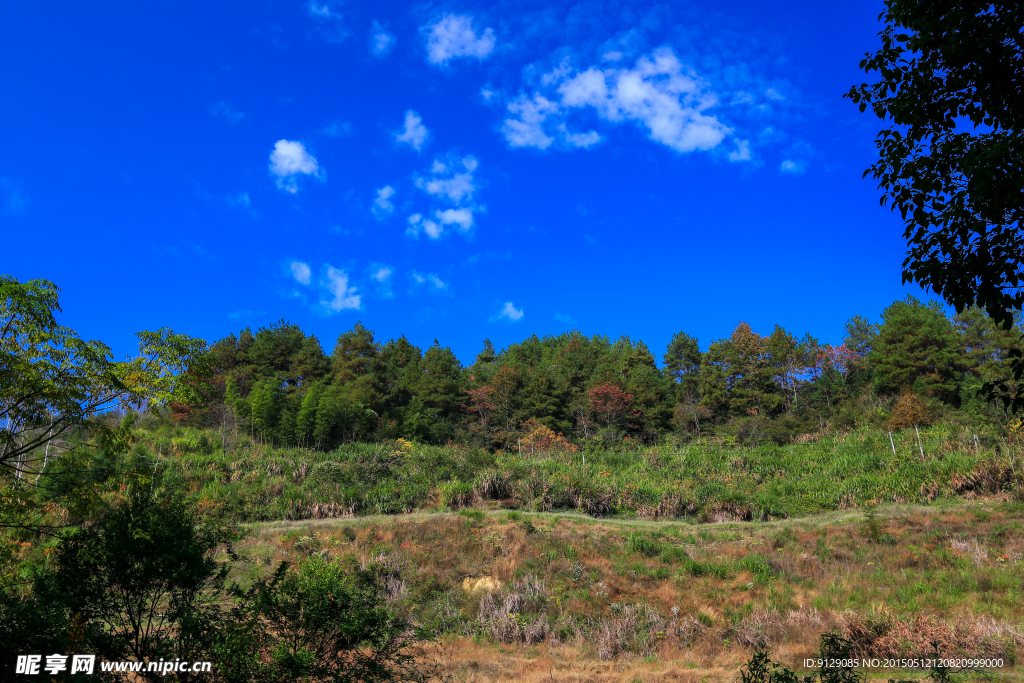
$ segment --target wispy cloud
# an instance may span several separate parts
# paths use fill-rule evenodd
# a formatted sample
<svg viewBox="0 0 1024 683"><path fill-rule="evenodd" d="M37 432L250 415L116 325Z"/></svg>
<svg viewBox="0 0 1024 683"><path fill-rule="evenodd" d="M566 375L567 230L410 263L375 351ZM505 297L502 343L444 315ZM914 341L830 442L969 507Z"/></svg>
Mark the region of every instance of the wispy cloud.
<svg viewBox="0 0 1024 683"><path fill-rule="evenodd" d="M394 188L389 185L386 185L376 190L376 196L372 210L373 214L378 220L382 220L393 214L395 208L391 200L395 193Z"/></svg>
<svg viewBox="0 0 1024 683"><path fill-rule="evenodd" d="M494 50L496 43L493 29L487 28L478 36L472 25L472 17L468 15L445 14L441 19L432 24L421 28L427 35L427 56L430 63L437 65L446 65L451 59L472 57L478 59L484 59Z"/></svg>
<svg viewBox="0 0 1024 683"><path fill-rule="evenodd" d="M395 134L396 142L407 144L418 151L422 148L429 135L428 129L423 125L422 120L418 113L412 110L408 110L405 114L404 125L403 130Z"/></svg>
<svg viewBox="0 0 1024 683"><path fill-rule="evenodd" d="M294 261L290 263L290 270L293 277L298 283L305 285L309 285L311 281L311 270L308 264L298 261Z"/></svg>
<svg viewBox="0 0 1024 683"><path fill-rule="evenodd" d="M519 321L524 317L524 310L515 308L512 301L504 302L503 308L491 319L493 320L503 320L507 322L512 323Z"/></svg>
<svg viewBox="0 0 1024 683"><path fill-rule="evenodd" d="M429 218L418 212L408 216L407 234L417 236L422 232L432 239L438 239L445 231L446 226L455 226L461 233L470 230L474 224L474 213L482 209L472 200L476 189L474 174L478 166L478 160L472 156L459 157L449 154L435 159L428 175L414 175L415 186L445 206L444 208L434 207Z"/></svg>
<svg viewBox="0 0 1024 683"><path fill-rule="evenodd" d="M345 27L341 10L341 3L333 0L310 0L307 5L307 13L316 23L321 36L328 42L341 42L348 35L348 31Z"/></svg>
<svg viewBox="0 0 1024 683"><path fill-rule="evenodd" d="M577 321L573 317L569 315L559 313L555 313L554 318L556 321L566 325L575 325Z"/></svg>
<svg viewBox="0 0 1024 683"><path fill-rule="evenodd" d="M717 97L695 73L684 66L671 48L659 48L639 58L632 67L594 66L581 70L573 68L567 60L539 78L539 87L532 92L520 94L509 102L502 130L509 146L545 149L556 143L563 147L588 147L601 141L598 131L573 132L569 119L585 112L595 114L599 119L612 124L630 123L646 131L649 138L680 153L711 150L719 144L733 131L707 111L718 103Z"/></svg>
<svg viewBox="0 0 1024 683"><path fill-rule="evenodd" d="M392 298L393 294L391 285L395 270L391 267L382 263L372 263L367 271L369 278L376 283L375 287L378 295L387 298Z"/></svg>
<svg viewBox="0 0 1024 683"><path fill-rule="evenodd" d="M479 164L476 158L472 156L466 156L459 159L455 159L449 155L445 158L439 157L433 161L429 175L416 177L416 186L431 195L444 198L453 203L459 203L471 200L476 187L474 181L473 175Z"/></svg>
<svg viewBox="0 0 1024 683"><path fill-rule="evenodd" d="M799 174L805 172L806 168L806 162L799 160L786 159L780 163L780 173L789 174Z"/></svg>
<svg viewBox="0 0 1024 683"><path fill-rule="evenodd" d="M301 175L307 175L319 178L323 178L323 172L315 158L309 153L301 142L282 139L275 143L274 149L270 155L270 172L277 177L277 184L278 188L294 194L298 189L297 177Z"/></svg>
<svg viewBox="0 0 1024 683"><path fill-rule="evenodd" d="M343 310L359 310L361 306L361 297L354 286L349 286L349 277L344 271L333 267L328 264L321 285L325 292L325 298L321 299L320 304L324 309L330 312L339 312Z"/></svg>
<svg viewBox="0 0 1024 683"><path fill-rule="evenodd" d="M233 108L224 101L219 101L210 108L210 114L224 119L232 124L238 123L246 117L244 113Z"/></svg>
<svg viewBox="0 0 1024 683"><path fill-rule="evenodd" d="M421 273L413 271L410 276L415 285L419 285L426 286L428 290L435 292L445 291L449 285L442 281L436 274L430 273Z"/></svg>
<svg viewBox="0 0 1024 683"><path fill-rule="evenodd" d="M734 162L750 161L752 157L751 152L750 144L748 140L735 140L735 149L727 155L728 160Z"/></svg>
<svg viewBox="0 0 1024 683"><path fill-rule="evenodd" d="M386 57L393 49L397 41L396 37L382 26L378 21L374 20L371 25L370 40L369 44L371 53L374 57L381 58Z"/></svg>

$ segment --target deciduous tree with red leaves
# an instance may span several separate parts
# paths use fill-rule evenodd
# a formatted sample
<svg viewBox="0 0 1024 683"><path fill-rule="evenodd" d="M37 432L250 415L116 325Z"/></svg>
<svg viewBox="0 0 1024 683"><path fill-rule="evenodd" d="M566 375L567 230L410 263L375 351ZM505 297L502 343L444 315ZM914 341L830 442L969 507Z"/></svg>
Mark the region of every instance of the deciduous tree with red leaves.
<svg viewBox="0 0 1024 683"><path fill-rule="evenodd" d="M621 427L628 418L637 416L639 412L632 409L633 396L625 392L617 386L612 384L605 384L592 388L588 393L589 403L597 418L608 429Z"/></svg>

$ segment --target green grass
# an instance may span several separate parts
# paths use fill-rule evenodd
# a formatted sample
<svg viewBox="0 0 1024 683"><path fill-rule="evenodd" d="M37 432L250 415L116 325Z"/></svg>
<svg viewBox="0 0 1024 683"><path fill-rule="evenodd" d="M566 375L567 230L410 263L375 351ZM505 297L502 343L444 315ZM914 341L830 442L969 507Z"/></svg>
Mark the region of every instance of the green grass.
<svg viewBox="0 0 1024 683"><path fill-rule="evenodd" d="M574 511L596 516L692 519L698 521L771 520L889 502L926 503L973 488L976 493L1020 486L993 451L978 453L946 425L921 434L930 445L928 457L922 462L914 440L897 434L898 452L893 456L886 434L865 428L846 435L826 436L815 442L785 446L767 445L752 449L709 442L649 447L637 452L610 451L588 453L585 466L579 452L530 457L458 446L443 447L389 443L348 445L330 453L255 444L243 437L231 439L225 453L219 434L179 428L141 433L133 455L144 462L162 452L158 471L165 484L183 491L205 512L240 522L361 515L386 515L416 511L502 505L524 511ZM885 542L873 523L866 521L873 542ZM645 552L660 553L652 539Z"/></svg>

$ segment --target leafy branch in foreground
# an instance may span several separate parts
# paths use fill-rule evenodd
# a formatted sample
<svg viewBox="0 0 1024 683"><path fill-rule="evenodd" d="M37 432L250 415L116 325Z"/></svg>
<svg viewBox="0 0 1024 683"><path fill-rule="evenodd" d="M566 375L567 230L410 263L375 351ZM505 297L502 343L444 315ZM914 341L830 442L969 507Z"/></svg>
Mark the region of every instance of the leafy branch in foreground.
<svg viewBox="0 0 1024 683"><path fill-rule="evenodd" d="M164 328L155 332L139 332L139 356L120 362L113 361L111 349L101 342L84 340L75 331L58 324L54 314L60 312L58 287L47 280L32 280L22 283L10 276L0 276L0 481L0 526L41 526L34 516L41 509L20 492L35 485L54 457L63 457L68 444L61 439L74 430L109 452L125 449L127 428L114 427L94 418L111 409L180 400L197 400L201 396L208 371L205 358L206 342ZM74 477L75 467L64 467L64 473Z"/></svg>

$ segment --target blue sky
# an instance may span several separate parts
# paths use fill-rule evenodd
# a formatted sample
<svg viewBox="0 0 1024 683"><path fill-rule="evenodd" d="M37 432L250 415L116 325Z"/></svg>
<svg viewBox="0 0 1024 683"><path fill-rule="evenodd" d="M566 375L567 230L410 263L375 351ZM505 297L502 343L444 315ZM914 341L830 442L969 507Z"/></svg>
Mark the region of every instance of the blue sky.
<svg viewBox="0 0 1024 683"><path fill-rule="evenodd" d="M328 352L338 334L360 320L383 340L403 334L422 347L438 339L468 364L488 336L497 346L576 328L586 333L644 339L659 357L674 332L685 330L706 345L745 321L766 335L776 324L838 344L845 320L857 313L873 319L891 302L919 289L901 286L902 228L899 217L880 207L874 182L861 176L875 156L873 140L880 123L840 97L863 78L857 62L877 45L879 2L516 3L402 3L269 0L260 2L97 3L9 3L2 11L0 194L1 271L22 279L47 278L62 288L63 323L129 354L135 331L165 326L210 340L284 318L317 335Z"/></svg>

